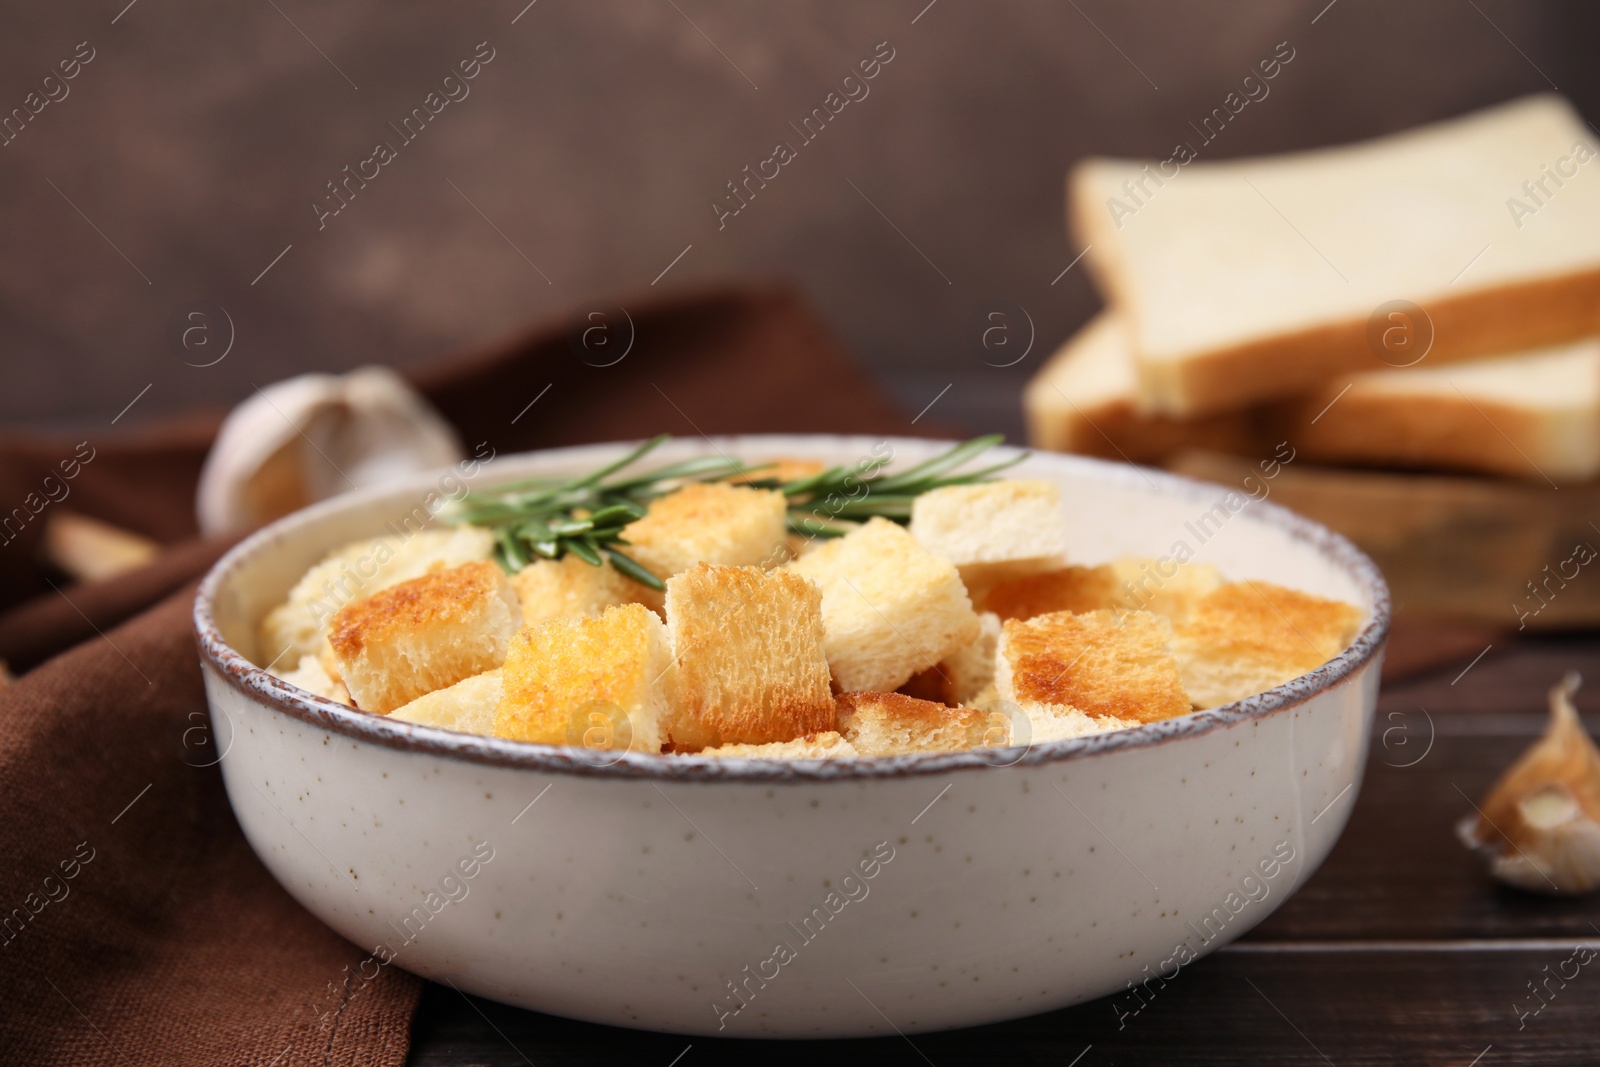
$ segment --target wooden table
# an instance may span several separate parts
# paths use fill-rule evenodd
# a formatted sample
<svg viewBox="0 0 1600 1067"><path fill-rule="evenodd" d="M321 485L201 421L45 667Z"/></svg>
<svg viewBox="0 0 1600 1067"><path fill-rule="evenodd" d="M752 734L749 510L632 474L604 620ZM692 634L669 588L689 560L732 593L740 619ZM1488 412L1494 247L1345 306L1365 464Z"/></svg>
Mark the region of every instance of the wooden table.
<svg viewBox="0 0 1600 1067"><path fill-rule="evenodd" d="M1554 973L1582 942L1600 947L1600 898L1572 900L1536 897L1498 886L1456 841L1453 824L1545 726L1545 690L1570 668L1595 679L1595 689L1578 694L1579 708L1600 708L1600 645L1591 634L1513 642L1503 639L1468 668L1474 654L1384 686L1375 724L1371 758L1348 827L1327 861L1293 898L1242 940L1191 966L1121 1028L1108 1000L976 1029L860 1041L750 1043L635 1032L578 1023L464 997L447 987L429 986L415 1024L414 1065L631 1063L686 1067L725 1063L816 1064L842 1054L890 1065L1008 1063L1087 1067L1104 1064L1467 1064L1600 1064L1600 957L1537 1002L1528 986ZM1585 718L1592 733L1600 733L1600 713Z"/></svg>

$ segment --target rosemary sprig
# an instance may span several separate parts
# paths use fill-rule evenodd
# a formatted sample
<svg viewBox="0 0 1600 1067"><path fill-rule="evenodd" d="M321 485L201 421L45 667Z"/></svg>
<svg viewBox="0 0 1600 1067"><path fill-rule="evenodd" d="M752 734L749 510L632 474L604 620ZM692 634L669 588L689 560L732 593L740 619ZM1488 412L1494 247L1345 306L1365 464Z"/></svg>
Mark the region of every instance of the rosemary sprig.
<svg viewBox="0 0 1600 1067"><path fill-rule="evenodd" d="M1008 461L962 474L958 469L1004 440L1000 434L976 438L897 474L881 475L882 460L835 467L789 482L748 477L764 468L721 455L700 457L633 474L621 473L670 438L659 434L616 461L587 474L565 478L535 478L470 494L449 514L446 521L486 526L496 533L496 559L513 574L540 558L557 560L570 553L597 567L608 563L625 576L660 592L664 584L625 552L624 528L645 515L649 502L688 483L745 476L745 485L781 490L788 500L789 530L812 537L840 537L866 518L883 517L901 523L909 522L913 499L931 489L980 481L1025 459L1026 452Z"/></svg>

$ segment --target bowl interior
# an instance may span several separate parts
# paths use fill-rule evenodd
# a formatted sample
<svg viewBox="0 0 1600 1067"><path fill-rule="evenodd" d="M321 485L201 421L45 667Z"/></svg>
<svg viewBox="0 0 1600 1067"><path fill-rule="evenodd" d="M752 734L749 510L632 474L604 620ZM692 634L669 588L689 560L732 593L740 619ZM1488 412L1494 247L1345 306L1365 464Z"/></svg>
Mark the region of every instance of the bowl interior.
<svg viewBox="0 0 1600 1067"><path fill-rule="evenodd" d="M1159 472L1080 457L1033 454L1005 476L1048 479L1061 486L1069 557L1075 563L1094 564L1129 555L1151 557L1164 570L1175 560L1214 563L1227 578L1264 580L1356 604L1367 612L1367 624L1351 649L1317 673L1329 685L1377 650L1387 630L1388 591L1373 563L1339 535L1270 503L1271 479L1263 475L1248 485L1219 486ZM331 550L349 542L414 531L468 487L483 488L532 476L584 472L623 454L627 444L606 444L499 457L483 462L469 479L459 468L420 477L393 487L351 493L290 515L245 540L218 563L201 588L197 612L204 647L208 618L226 648L209 650L214 658L231 650L264 667L255 634L261 616L281 602L302 574ZM894 470L948 449L950 442L894 438L815 436L747 436L743 437L676 439L659 448L645 463L661 464L715 451L752 461L798 456L846 466L890 454ZM428 736L431 748L498 749L511 744L381 720L383 734ZM1270 699L1256 697L1229 707L1233 714L1260 714L1307 694L1305 685ZM373 717L308 697L324 720ZM1173 722L1118 733L1170 732ZM631 754L626 762L662 759ZM250 673L247 665L234 664L235 674Z"/></svg>

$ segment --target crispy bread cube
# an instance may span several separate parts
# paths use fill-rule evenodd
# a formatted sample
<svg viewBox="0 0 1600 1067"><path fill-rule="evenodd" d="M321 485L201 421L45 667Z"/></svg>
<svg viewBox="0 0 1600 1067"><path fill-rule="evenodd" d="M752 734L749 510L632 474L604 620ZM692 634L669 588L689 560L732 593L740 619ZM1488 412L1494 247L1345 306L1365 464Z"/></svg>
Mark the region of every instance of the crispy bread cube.
<svg viewBox="0 0 1600 1067"><path fill-rule="evenodd" d="M275 674L279 678L313 694L347 704L351 703L350 695L344 684L330 676L316 655L302 655L295 669Z"/></svg>
<svg viewBox="0 0 1600 1067"><path fill-rule="evenodd" d="M855 757L861 754L836 731L823 731L787 741L762 744L745 744L733 743L702 750L699 755L721 758L786 759L826 759Z"/></svg>
<svg viewBox="0 0 1600 1067"><path fill-rule="evenodd" d="M390 718L451 730L492 737L496 712L503 693L502 670L496 669L470 677L445 688L424 695L390 712Z"/></svg>
<svg viewBox="0 0 1600 1067"><path fill-rule="evenodd" d="M667 582L666 611L672 646L678 658L680 703L669 731L676 751L691 751L733 743L754 744L782 741L834 729L834 707L825 652L821 594L815 585L789 572L698 564Z"/></svg>
<svg viewBox="0 0 1600 1067"><path fill-rule="evenodd" d="M1097 567L1070 566L1000 581L985 591L978 602L981 609L994 612L1004 619L1026 619L1059 611L1084 612L1106 609L1118 611L1145 610L1164 615L1176 622L1186 618L1201 598L1222 584L1220 573L1212 565L1133 557L1125 557Z"/></svg>
<svg viewBox="0 0 1600 1067"><path fill-rule="evenodd" d="M976 694L993 685L995 657L1002 619L994 613L983 612L978 615L980 629L977 639L951 654L938 664L915 675L897 690L902 694L925 700L932 700L951 707L965 706Z"/></svg>
<svg viewBox="0 0 1600 1067"><path fill-rule="evenodd" d="M513 740L659 753L676 686L675 670L664 627L659 617L641 604L608 607L600 616L555 619L521 630L513 640L503 668L503 694L494 720L494 734Z"/></svg>
<svg viewBox="0 0 1600 1067"><path fill-rule="evenodd" d="M1146 610L1165 616L1176 624L1188 618L1202 599L1223 584L1222 575L1213 565L1202 563L1181 563L1174 560L1156 560L1140 557L1122 557L1109 564L1118 585L1117 601L1111 606L1120 610Z"/></svg>
<svg viewBox="0 0 1600 1067"><path fill-rule="evenodd" d="M781 483L787 483L821 473L827 466L819 460L787 457L766 460L759 468L748 474L731 479L734 484L756 481L775 480Z"/></svg>
<svg viewBox="0 0 1600 1067"><path fill-rule="evenodd" d="M494 562L478 561L426 574L389 587L340 609L330 620L328 637L340 676L358 707L384 714L423 695L501 665L518 617L517 599L504 572Z"/></svg>
<svg viewBox="0 0 1600 1067"><path fill-rule="evenodd" d="M699 562L735 566L771 566L786 559L786 499L781 492L712 482L689 484L650 503L647 515L625 527L622 538L632 546L624 549L631 557L664 581ZM642 601L659 610L662 594L645 590L651 598Z"/></svg>
<svg viewBox="0 0 1600 1067"><path fill-rule="evenodd" d="M861 756L888 756L919 753L949 752L1008 743L1010 732L1003 716L995 716L977 709L948 706L895 693L857 692L841 694L837 702L839 731Z"/></svg>
<svg viewBox="0 0 1600 1067"><path fill-rule="evenodd" d="M1054 483L1040 480L1005 480L967 485L949 486L918 495L912 505L911 534L922 546L956 564L965 583L973 590L1004 578L1059 566L1066 547L1060 490Z"/></svg>
<svg viewBox="0 0 1600 1067"><path fill-rule="evenodd" d="M1263 582L1247 581L1225 584L1199 601L1190 618L1176 626L1174 646L1185 689L1196 707L1207 708L1229 703L1270 689L1322 665L1347 647L1363 621L1363 613L1355 606Z"/></svg>
<svg viewBox="0 0 1600 1067"><path fill-rule="evenodd" d="M420 576L435 566L450 567L490 557L494 541L491 531L467 525L452 528L409 532L404 536L384 535L353 541L331 552L302 576L291 589L286 602L268 612L259 627L257 653L262 663L282 662L295 663L302 655L325 655L327 622L340 607L394 584Z"/></svg>
<svg viewBox="0 0 1600 1067"><path fill-rule="evenodd" d="M976 640L980 626L954 565L920 546L904 529L885 519L873 518L868 523L788 564L785 569L813 581L821 587L827 654L835 686L841 691L893 691L917 673Z"/></svg>
<svg viewBox="0 0 1600 1067"><path fill-rule="evenodd" d="M574 616L598 616L608 607L641 601L654 592L624 576L608 563L596 567L571 553L558 560L538 559L512 576L511 581L520 601L522 623L529 626L552 619Z"/></svg>
<svg viewBox="0 0 1600 1067"><path fill-rule="evenodd" d="M1110 608L1117 599L1118 583L1115 573L1109 565L1090 567L1070 565L1064 567L1001 581L989 588L976 602L981 610L996 614L1002 620L1024 620L1061 611L1081 613Z"/></svg>
<svg viewBox="0 0 1600 1067"><path fill-rule="evenodd" d="M1010 620L1003 625L996 665L997 695L1020 706L1033 722L1035 741L1163 720L1192 710L1181 684L1178 666L1168 648L1173 636L1169 620L1149 612L1116 613L1106 610L1082 614L1059 612L1024 621Z"/></svg>

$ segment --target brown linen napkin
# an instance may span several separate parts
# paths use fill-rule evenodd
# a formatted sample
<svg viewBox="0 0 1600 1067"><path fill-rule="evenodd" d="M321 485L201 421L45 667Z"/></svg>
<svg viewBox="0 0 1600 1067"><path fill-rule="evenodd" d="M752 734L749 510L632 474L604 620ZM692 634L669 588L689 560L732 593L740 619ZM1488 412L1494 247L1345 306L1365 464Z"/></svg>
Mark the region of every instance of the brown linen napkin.
<svg viewBox="0 0 1600 1067"><path fill-rule="evenodd" d="M402 1064L421 982L391 966L366 986L355 977L367 953L335 935L298 906L261 867L236 827L215 766L190 624L194 580L226 546L226 540L184 543L141 570L98 585L51 590L21 539L0 551L0 604L17 602L42 589L46 596L0 617L0 655L25 666L65 650L0 694L0 1064ZM592 367L574 355L564 323L419 373L414 378L472 445L487 439L498 452L652 434L799 431L903 433L913 430L790 291L767 287L628 307L637 334L633 351L612 367ZM104 443L73 484L73 508L174 543L193 532L193 487L215 419L196 418L142 432L128 445ZM0 493L27 486L53 463L59 442L12 438L0 445Z"/></svg>

